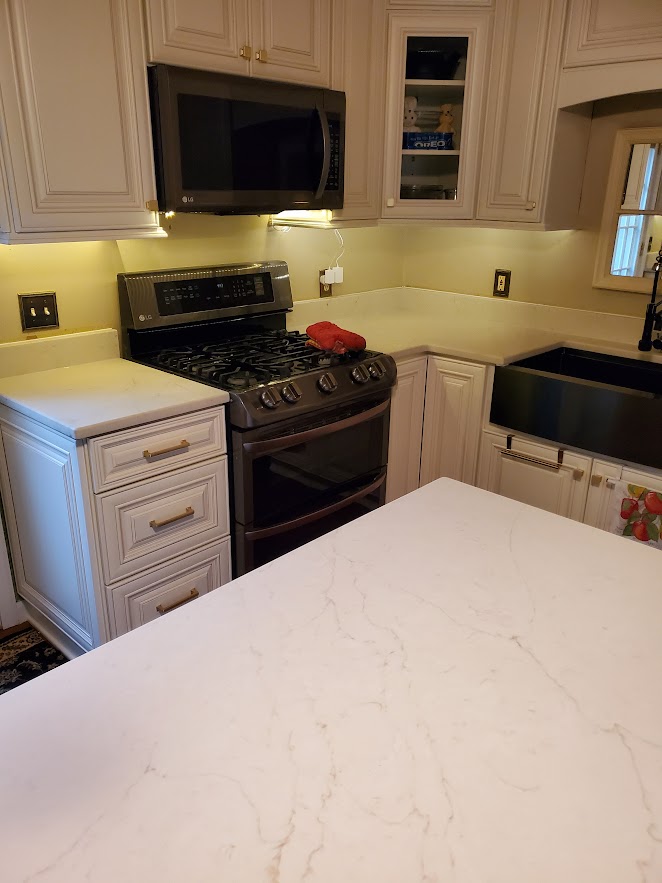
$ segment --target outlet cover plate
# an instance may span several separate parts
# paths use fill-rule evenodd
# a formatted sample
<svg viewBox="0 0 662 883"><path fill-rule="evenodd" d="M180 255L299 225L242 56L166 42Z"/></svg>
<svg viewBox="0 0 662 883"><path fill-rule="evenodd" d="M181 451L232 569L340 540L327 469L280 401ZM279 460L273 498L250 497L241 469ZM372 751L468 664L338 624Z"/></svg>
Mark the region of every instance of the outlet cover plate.
<svg viewBox="0 0 662 883"><path fill-rule="evenodd" d="M493 296L508 297L509 293L511 274L511 270L496 269L494 277Z"/></svg>
<svg viewBox="0 0 662 883"><path fill-rule="evenodd" d="M46 328L59 327L56 298L55 292L41 292L43 293L19 294L19 308L22 328L24 332Z"/></svg>

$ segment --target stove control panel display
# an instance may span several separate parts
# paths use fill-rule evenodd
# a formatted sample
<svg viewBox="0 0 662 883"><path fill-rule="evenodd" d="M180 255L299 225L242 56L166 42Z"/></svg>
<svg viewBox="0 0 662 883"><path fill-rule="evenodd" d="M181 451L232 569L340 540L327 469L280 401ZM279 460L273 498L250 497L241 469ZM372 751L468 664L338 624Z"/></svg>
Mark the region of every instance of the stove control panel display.
<svg viewBox="0 0 662 883"><path fill-rule="evenodd" d="M186 279L153 283L160 316L169 316L202 312L269 303L273 303L274 299L270 273L253 274Z"/></svg>

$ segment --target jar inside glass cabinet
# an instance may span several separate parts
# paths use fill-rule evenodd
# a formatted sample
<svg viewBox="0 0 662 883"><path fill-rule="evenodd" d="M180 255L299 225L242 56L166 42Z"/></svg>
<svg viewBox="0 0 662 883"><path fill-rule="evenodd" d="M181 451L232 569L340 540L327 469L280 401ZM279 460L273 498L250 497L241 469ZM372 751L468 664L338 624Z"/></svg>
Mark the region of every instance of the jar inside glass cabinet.
<svg viewBox="0 0 662 883"><path fill-rule="evenodd" d="M468 38L457 36L412 36L407 36L404 93L400 199L432 200L457 198L458 177L462 140L462 113L464 101Z"/></svg>

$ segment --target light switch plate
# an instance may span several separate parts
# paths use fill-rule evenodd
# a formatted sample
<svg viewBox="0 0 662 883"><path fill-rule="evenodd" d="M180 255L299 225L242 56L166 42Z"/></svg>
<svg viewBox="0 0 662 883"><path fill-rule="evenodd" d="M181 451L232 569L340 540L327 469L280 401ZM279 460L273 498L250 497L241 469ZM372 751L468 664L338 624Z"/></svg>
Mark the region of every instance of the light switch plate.
<svg viewBox="0 0 662 883"><path fill-rule="evenodd" d="M19 308L23 332L46 328L59 327L56 298L55 292L41 292L43 293L19 294Z"/></svg>

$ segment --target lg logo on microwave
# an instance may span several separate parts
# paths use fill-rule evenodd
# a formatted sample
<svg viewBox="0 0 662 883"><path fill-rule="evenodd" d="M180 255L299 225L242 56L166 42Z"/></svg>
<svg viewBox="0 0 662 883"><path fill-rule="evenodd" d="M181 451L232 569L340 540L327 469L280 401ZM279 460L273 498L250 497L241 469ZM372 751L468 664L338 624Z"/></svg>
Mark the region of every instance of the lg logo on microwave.
<svg viewBox="0 0 662 883"><path fill-rule="evenodd" d="M194 197L190 196L183 196L182 198L182 202L185 203L191 203L194 201Z"/></svg>

